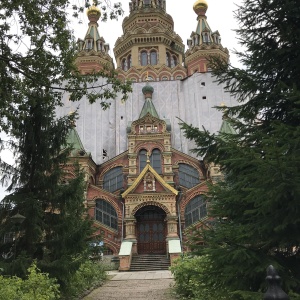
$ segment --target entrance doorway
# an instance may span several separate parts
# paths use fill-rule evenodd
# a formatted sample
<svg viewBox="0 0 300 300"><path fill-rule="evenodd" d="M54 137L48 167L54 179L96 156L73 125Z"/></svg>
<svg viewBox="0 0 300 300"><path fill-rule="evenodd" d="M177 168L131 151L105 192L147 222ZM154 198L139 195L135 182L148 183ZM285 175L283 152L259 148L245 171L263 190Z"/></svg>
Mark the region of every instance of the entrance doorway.
<svg viewBox="0 0 300 300"><path fill-rule="evenodd" d="M166 217L166 213L160 208L155 206L146 206L137 211L135 216L137 221L137 246L138 254L166 254L166 222L164 221Z"/></svg>

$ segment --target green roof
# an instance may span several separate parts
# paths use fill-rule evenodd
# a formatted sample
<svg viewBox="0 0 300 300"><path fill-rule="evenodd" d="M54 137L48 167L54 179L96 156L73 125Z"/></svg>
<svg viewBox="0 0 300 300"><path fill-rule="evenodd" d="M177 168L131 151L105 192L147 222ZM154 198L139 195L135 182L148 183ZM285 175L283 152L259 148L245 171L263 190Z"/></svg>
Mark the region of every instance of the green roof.
<svg viewBox="0 0 300 300"><path fill-rule="evenodd" d="M236 134L236 131L235 130L230 123L231 122L227 120L229 119L225 117L224 119L223 117L223 123L222 121L221 127L219 131L220 133L231 134Z"/></svg>
<svg viewBox="0 0 300 300"><path fill-rule="evenodd" d="M86 152L79 136L75 128L75 127L70 130L70 131L67 138L67 144L72 146L71 156L78 156L78 155L80 152L86 154Z"/></svg>

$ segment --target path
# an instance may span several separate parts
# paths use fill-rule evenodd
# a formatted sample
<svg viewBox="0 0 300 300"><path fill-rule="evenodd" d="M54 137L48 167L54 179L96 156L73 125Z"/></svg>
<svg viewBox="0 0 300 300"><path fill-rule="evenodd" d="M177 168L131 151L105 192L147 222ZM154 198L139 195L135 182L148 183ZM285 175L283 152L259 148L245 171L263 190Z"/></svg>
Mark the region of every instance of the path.
<svg viewBox="0 0 300 300"><path fill-rule="evenodd" d="M143 272L109 272L109 276L114 276L102 286L100 288L96 289L83 299L85 300L128 300L173 300L177 299L172 294L172 286L174 282L170 271L145 271Z"/></svg>

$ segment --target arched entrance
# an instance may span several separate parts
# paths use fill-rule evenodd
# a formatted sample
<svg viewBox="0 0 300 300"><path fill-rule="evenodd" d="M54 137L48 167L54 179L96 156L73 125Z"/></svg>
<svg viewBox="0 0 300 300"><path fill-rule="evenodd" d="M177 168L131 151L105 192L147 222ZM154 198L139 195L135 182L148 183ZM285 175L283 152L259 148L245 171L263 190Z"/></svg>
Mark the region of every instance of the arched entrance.
<svg viewBox="0 0 300 300"><path fill-rule="evenodd" d="M138 254L166 254L166 237L167 229L165 220L166 214L164 210L156 206L151 205L143 207L137 211L135 215L137 223L137 248Z"/></svg>

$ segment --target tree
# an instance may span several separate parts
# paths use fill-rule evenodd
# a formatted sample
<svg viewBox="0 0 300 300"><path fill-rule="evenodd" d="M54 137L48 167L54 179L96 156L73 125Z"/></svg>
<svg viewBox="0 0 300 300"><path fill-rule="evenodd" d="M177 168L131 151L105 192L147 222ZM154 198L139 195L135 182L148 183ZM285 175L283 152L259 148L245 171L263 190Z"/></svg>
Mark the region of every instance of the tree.
<svg viewBox="0 0 300 300"><path fill-rule="evenodd" d="M6 253L12 246L14 250L14 256L3 262L7 274L16 274L24 277L23 270L26 270L33 260L37 260L37 264L43 271L58 279L63 288L88 254L88 241L92 236L92 222L85 214L85 209L83 204L85 187L84 176L79 167L74 165L73 169L74 177L66 179L65 167L70 153L71 146L66 143L68 133L72 128L74 120L74 115L67 116L57 120L54 111L55 106L49 97L48 92L43 90L36 92L24 84L23 88L28 100L22 102L27 113L18 122L14 121L12 130L14 138L18 141L18 153L15 170L12 176L12 182L10 187L11 193L3 200L1 233L15 232L15 239L12 243L0 244L0 253ZM10 217L18 212L27 218L17 229L10 221Z"/></svg>
<svg viewBox="0 0 300 300"><path fill-rule="evenodd" d="M68 8L74 9L75 16L84 9L64 0L28 1L17 1L12 2L3 0L0 5L0 130L9 134L9 143L0 142L0 148L10 146L15 156L15 166L9 166L0 161L0 167L3 174L2 181L10 179L9 191L0 208L0 237L9 232L14 232L15 240L9 243L0 242L0 254L14 253L13 257L9 255L1 256L1 263L7 274L17 274L24 277L27 268L34 259L41 270L57 278L60 284L64 287L86 257L89 239L93 234L91 220L87 217L83 203L85 184L83 175L78 165L74 165L74 176L64 183L65 174L64 170L71 147L67 143L67 135L74 125L75 114L58 119L55 113L55 108L60 105L63 93L67 92L71 93L71 99L75 101L86 94L91 102L99 99L103 108L107 108L106 99L114 98L118 92L122 92L125 99L130 88L129 84L120 82L114 73L101 72L90 76L80 76L74 65L74 58L76 54L72 33L68 26ZM25 221L17 228L10 222L10 217L18 212L25 216ZM105 77L107 81L95 89L99 75ZM116 14L120 13L120 5L111 7L116 10Z"/></svg>
<svg viewBox="0 0 300 300"><path fill-rule="evenodd" d="M0 130L8 132L12 123L21 115L23 99L22 81L26 80L33 90L47 89L49 93L52 93L57 106L61 104L61 95L67 91L71 94L70 99L75 101L86 95L92 103L99 99L104 108L107 107L106 99L115 98L118 92L123 93L125 100L130 89L129 83L124 83L118 80L114 72L103 71L89 76L82 76L78 73L74 64L74 58L76 54L76 45L70 25L70 19L79 18L84 9L90 5L87 0L81 7L76 1L56 0L13 1L3 0L0 4L0 104ZM106 20L108 15L112 18L116 18L123 13L120 3L111 4L110 0L98 1L104 12L101 16ZM97 81L100 76L107 79L106 83L100 85Z"/></svg>
<svg viewBox="0 0 300 300"><path fill-rule="evenodd" d="M218 108L224 110L226 120L235 130L237 134L213 134L186 124L182 125L186 136L196 142L195 152L202 156L208 161L219 165L225 178L211 187L208 196L209 209L214 221L206 222L201 230L191 237L191 245L197 254L207 254L210 259L212 270L207 273L209 285L220 290L229 288L233 296L250 294L250 299L256 299L250 293L262 290L267 266L273 264L278 270L283 280L285 289L291 292L299 292L300 274L300 235L300 201L300 126L300 57L299 53L300 37L300 10L297 0L245 0L242 6L237 9L236 16L240 25L238 32L240 42L246 51L238 54L245 68L240 70L215 59L211 61L215 66L214 73L219 83L225 83L227 91L238 99L239 103L236 107ZM204 242L204 246L197 246L199 239Z"/></svg>

